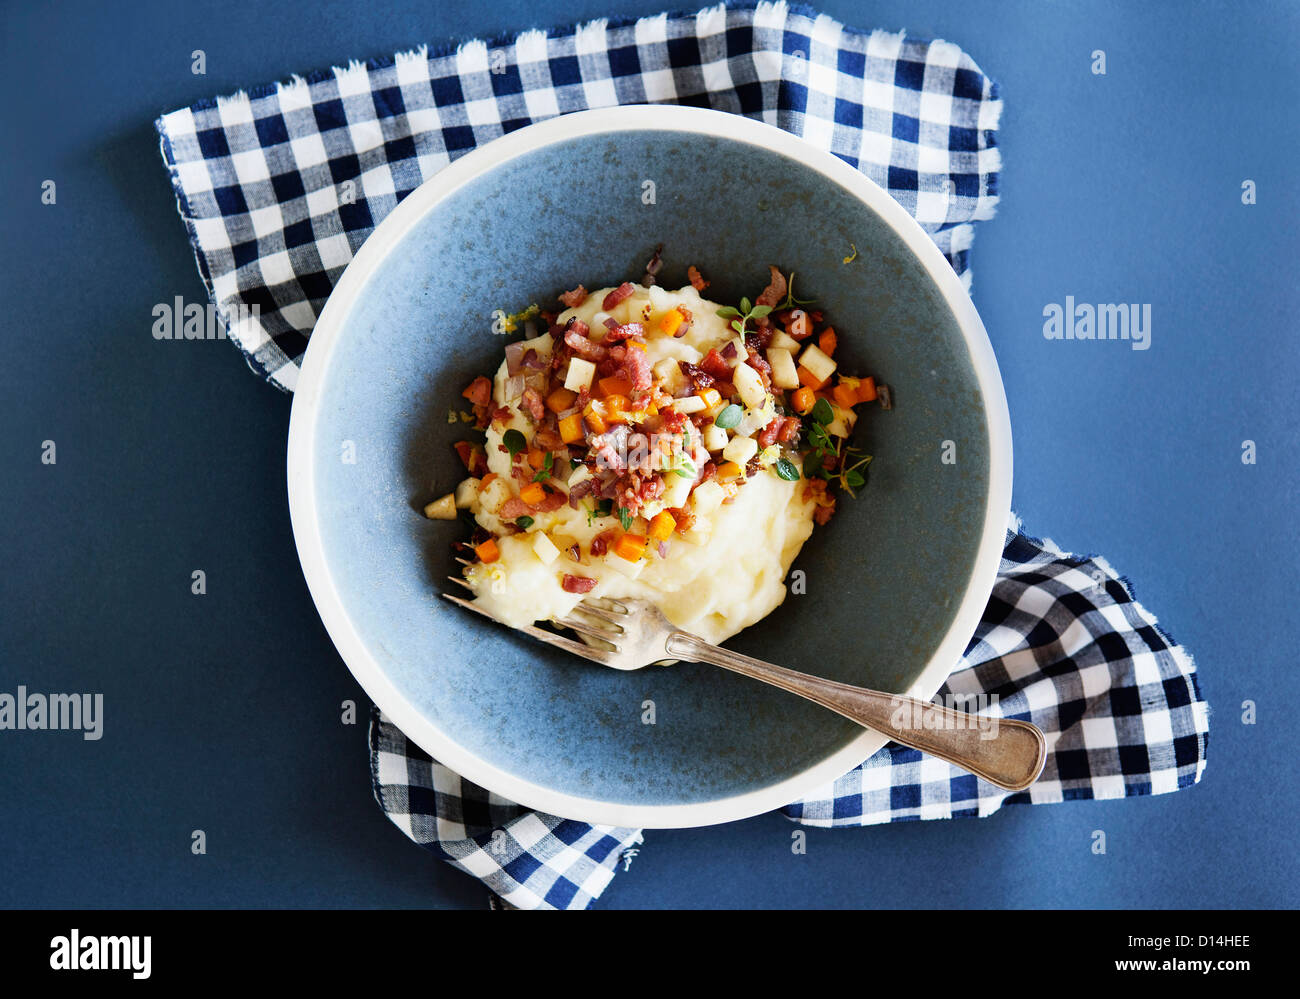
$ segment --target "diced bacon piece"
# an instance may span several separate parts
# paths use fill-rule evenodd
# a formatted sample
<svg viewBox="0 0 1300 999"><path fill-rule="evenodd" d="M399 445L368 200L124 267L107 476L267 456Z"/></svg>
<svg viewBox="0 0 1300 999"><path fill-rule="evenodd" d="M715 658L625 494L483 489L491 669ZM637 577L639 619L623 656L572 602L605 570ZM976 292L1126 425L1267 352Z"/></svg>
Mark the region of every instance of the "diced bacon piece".
<svg viewBox="0 0 1300 999"><path fill-rule="evenodd" d="M597 582L595 579L589 577L577 576L565 573L562 579L562 587L566 592L578 594L590 592L595 586Z"/></svg>
<svg viewBox="0 0 1300 999"><path fill-rule="evenodd" d="M631 322L624 324L615 324L609 327L605 337L605 342L613 344L626 340L633 337L643 338L645 333L644 326L639 322Z"/></svg>
<svg viewBox="0 0 1300 999"><path fill-rule="evenodd" d="M773 265L769 265L771 280L769 284L757 298L755 304L774 307L782 301L786 294L787 288L787 281L777 267Z"/></svg>
<svg viewBox="0 0 1300 999"><path fill-rule="evenodd" d="M536 388L526 387L523 393L520 405L532 418L534 422L540 422L546 414L545 404L540 392Z"/></svg>
<svg viewBox="0 0 1300 999"><path fill-rule="evenodd" d="M715 348L711 348L708 353L699 364L699 368L714 379L730 379L732 371L731 365L727 361Z"/></svg>
<svg viewBox="0 0 1300 999"><path fill-rule="evenodd" d="M710 282L704 280L699 270L694 265L688 266L688 279L693 288L698 292L702 292L709 286Z"/></svg>
<svg viewBox="0 0 1300 999"><path fill-rule="evenodd" d="M504 502L499 511L499 516L505 520L515 520L521 517L533 514L533 508L517 497L512 497Z"/></svg>
<svg viewBox="0 0 1300 999"><path fill-rule="evenodd" d="M784 419L778 416L768 423L758 434L757 441L760 448L765 448L773 445L777 440Z"/></svg>
<svg viewBox="0 0 1300 999"><path fill-rule="evenodd" d="M575 289L563 293L558 298L567 308L575 308L581 305L588 297L588 293L584 286L580 284Z"/></svg>
<svg viewBox="0 0 1300 999"><path fill-rule="evenodd" d="M487 406L491 400L492 386L491 382L485 376L479 376L471 382L469 386L462 392L463 397L467 399L475 406Z"/></svg>
<svg viewBox="0 0 1300 999"><path fill-rule="evenodd" d="M613 539L615 534L614 529L608 529L595 536L590 545L590 554L594 557L599 557L607 554L609 542Z"/></svg>
<svg viewBox="0 0 1300 999"><path fill-rule="evenodd" d="M635 291L635 286L629 282L625 282L608 293L603 300L602 305L602 310L607 312L612 309L620 303L633 295Z"/></svg>
<svg viewBox="0 0 1300 999"><path fill-rule="evenodd" d="M608 356L609 348L592 341L583 333L571 328L564 333L564 342L578 357L591 362L599 362ZM587 328L583 324L584 331Z"/></svg>
<svg viewBox="0 0 1300 999"><path fill-rule="evenodd" d="M777 442L785 444L789 444L795 440L801 428L801 421L795 417L785 417L781 419L781 426L778 430L777 435Z"/></svg>

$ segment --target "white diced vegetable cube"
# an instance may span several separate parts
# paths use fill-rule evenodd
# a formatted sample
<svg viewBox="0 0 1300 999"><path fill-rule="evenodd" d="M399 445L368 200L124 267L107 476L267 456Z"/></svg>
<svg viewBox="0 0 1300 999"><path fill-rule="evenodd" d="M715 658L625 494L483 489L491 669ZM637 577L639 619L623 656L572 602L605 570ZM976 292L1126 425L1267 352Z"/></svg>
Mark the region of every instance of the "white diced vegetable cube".
<svg viewBox="0 0 1300 999"><path fill-rule="evenodd" d="M579 392L585 388L589 388L596 371L595 365L580 358L572 358L569 363L569 368L564 387L572 391Z"/></svg>
<svg viewBox="0 0 1300 999"><path fill-rule="evenodd" d="M726 447L728 440L727 431L711 422L703 431L703 439L704 447L711 452L719 451Z"/></svg>
<svg viewBox="0 0 1300 999"><path fill-rule="evenodd" d="M684 507L689 497L691 488L694 483L693 477L678 475L674 472L667 472L665 479L665 490L659 499L664 509Z"/></svg>
<svg viewBox="0 0 1300 999"><path fill-rule="evenodd" d="M728 362L733 368L746 361L748 357L748 350L743 336L738 335L731 341L735 348L734 356L727 358Z"/></svg>
<svg viewBox="0 0 1300 999"><path fill-rule="evenodd" d="M685 384L685 377L676 359L669 357L657 361L652 369L653 376L660 381L667 393L673 394Z"/></svg>
<svg viewBox="0 0 1300 999"><path fill-rule="evenodd" d="M544 564L549 565L560 555L559 550L545 532L539 531L533 535L533 551Z"/></svg>
<svg viewBox="0 0 1300 999"><path fill-rule="evenodd" d="M699 516L705 516L715 511L727 496L720 484L713 480L709 480L697 486L692 495L692 501L695 513Z"/></svg>
<svg viewBox="0 0 1300 999"><path fill-rule="evenodd" d="M856 413L850 409L846 409L831 403L832 419L826 426L827 431L830 435L846 438L850 436L857 417Z"/></svg>
<svg viewBox="0 0 1300 999"><path fill-rule="evenodd" d="M647 563L643 557L634 561L629 561L611 551L605 557L605 564L629 578L635 579L641 572Z"/></svg>
<svg viewBox="0 0 1300 999"><path fill-rule="evenodd" d="M724 460L735 462L743 467L757 453L758 447L757 441L751 437L733 437L727 444L722 453Z"/></svg>
<svg viewBox="0 0 1300 999"><path fill-rule="evenodd" d="M530 340L523 341L520 345L522 349L521 357L530 349L535 350L540 357L550 357L553 351L554 344L554 340L549 333L545 333Z"/></svg>
<svg viewBox="0 0 1300 999"><path fill-rule="evenodd" d="M423 509L424 514L428 519L443 520L454 520L457 516L455 494L450 493L426 505Z"/></svg>
<svg viewBox="0 0 1300 999"><path fill-rule="evenodd" d="M769 342L769 349L774 348L783 349L789 352L792 356L798 353L801 346L800 342L785 332L778 329Z"/></svg>
<svg viewBox="0 0 1300 999"><path fill-rule="evenodd" d="M707 408L705 401L697 395L692 395L673 400L668 407L685 414L690 414L702 411Z"/></svg>
<svg viewBox="0 0 1300 999"><path fill-rule="evenodd" d="M799 387L799 381L796 366L790 351L786 349L777 347L769 347L766 353L767 359L772 369L772 381L775 386L785 389L795 389Z"/></svg>
<svg viewBox="0 0 1300 999"><path fill-rule="evenodd" d="M766 393L759 372L748 364L740 364L733 371L733 383L745 405L754 408L762 407L766 399Z"/></svg>
<svg viewBox="0 0 1300 999"><path fill-rule="evenodd" d="M567 480L567 484L570 490L575 486L584 481L593 477L592 473L586 464L579 464L573 471Z"/></svg>
<svg viewBox="0 0 1300 999"><path fill-rule="evenodd" d="M836 369L837 363L814 344L809 344L804 350L799 359L799 363L809 371L819 381L824 382L829 379Z"/></svg>
<svg viewBox="0 0 1300 999"><path fill-rule="evenodd" d="M481 481L478 477L469 477L460 482L455 491L455 506L460 509L471 509L477 500Z"/></svg>

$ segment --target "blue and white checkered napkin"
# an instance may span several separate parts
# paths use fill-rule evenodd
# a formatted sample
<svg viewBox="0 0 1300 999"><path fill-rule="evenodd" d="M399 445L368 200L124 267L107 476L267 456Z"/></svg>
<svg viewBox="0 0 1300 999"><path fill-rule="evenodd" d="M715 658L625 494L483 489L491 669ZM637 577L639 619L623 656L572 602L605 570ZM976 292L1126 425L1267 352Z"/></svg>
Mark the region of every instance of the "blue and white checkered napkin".
<svg viewBox="0 0 1300 999"><path fill-rule="evenodd" d="M974 221L992 217L998 194L998 89L960 49L947 43L852 29L802 6L764 3L521 34L509 42L470 42L444 54L422 49L198 104L159 118L162 149L203 277L229 332L257 372L292 391L308 335L335 280L374 226L410 191L463 152L528 123L575 110L628 103L679 102L759 117L836 154L886 188L925 228L965 282ZM783 810L794 821L826 827L992 813L1005 802L1043 802L1170 792L1197 782L1204 769L1209 715L1189 656L1165 636L1104 561L1067 555L1022 533L1012 523L995 589L978 631L941 695L992 695L985 713L1031 719L1045 731L1051 750L1043 776L1028 792L1010 795L931 757L891 744L846 776ZM481 880L510 905L529 908L583 908L598 896L641 838L639 830L594 826L527 810L467 782L426 756L376 711L370 730L372 779L380 806L411 838Z"/></svg>

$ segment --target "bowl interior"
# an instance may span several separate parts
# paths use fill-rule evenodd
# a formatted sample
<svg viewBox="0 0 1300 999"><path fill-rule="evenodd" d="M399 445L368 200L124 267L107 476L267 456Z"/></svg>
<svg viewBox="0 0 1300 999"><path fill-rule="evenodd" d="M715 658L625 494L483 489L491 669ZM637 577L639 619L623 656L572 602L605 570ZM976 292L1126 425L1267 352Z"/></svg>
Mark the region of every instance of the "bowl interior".
<svg viewBox="0 0 1300 999"><path fill-rule="evenodd" d="M985 404L959 323L923 267L888 223L850 193L789 156L709 135L644 130L585 138L537 148L479 177L425 214L388 253L344 317L320 389L312 464L323 556L355 630L393 687L446 738L501 771L568 795L624 804L681 806L736 796L793 778L862 735L859 727L797 697L696 663L623 674L557 652L440 600L463 523L426 521L419 506L451 489L465 474L450 445L472 435L447 420L472 376L496 369L506 339L490 332L492 310L514 311L581 283L591 288L637 278L656 243L664 243L663 286L679 287L692 263L713 283L706 294L726 304L762 290L769 262L796 273L796 296L814 299L838 331L841 368L877 377L894 389L894 411L865 407L854 442L875 455L869 485L856 500L843 498L829 527L817 529L795 564L805 589L727 645L785 666L860 685L903 692L913 683L947 631L971 577L983 528L991 474ZM953 441L956 463L940 460L944 441ZM341 460L348 441L356 462Z"/></svg>

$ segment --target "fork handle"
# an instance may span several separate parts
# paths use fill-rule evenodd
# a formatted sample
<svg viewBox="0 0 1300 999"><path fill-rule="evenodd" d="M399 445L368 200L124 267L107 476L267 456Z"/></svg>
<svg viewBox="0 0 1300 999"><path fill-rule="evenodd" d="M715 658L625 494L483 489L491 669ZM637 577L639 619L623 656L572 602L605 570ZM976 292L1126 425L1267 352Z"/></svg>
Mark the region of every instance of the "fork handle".
<svg viewBox="0 0 1300 999"><path fill-rule="evenodd" d="M976 727L978 716L901 695L885 693L808 675L718 647L686 632L674 631L666 641L667 651L675 658L712 664L777 687L814 702L909 747L934 755L1002 788L1013 791L1025 790L1038 778L1046 759L1046 740L1041 730L1031 723L1014 719L980 719L990 723L983 729Z"/></svg>

